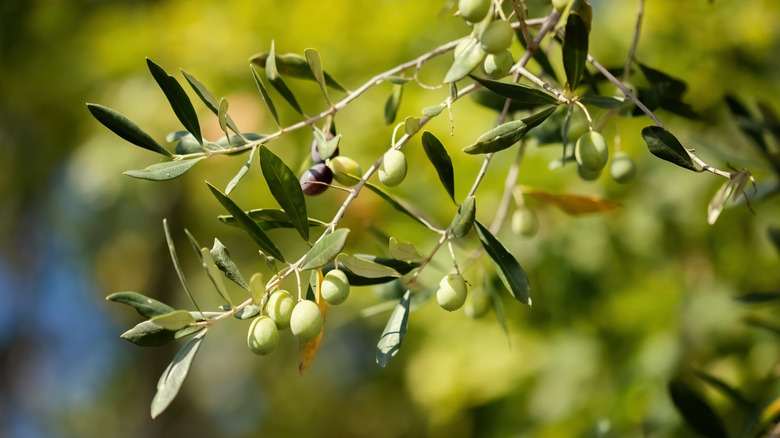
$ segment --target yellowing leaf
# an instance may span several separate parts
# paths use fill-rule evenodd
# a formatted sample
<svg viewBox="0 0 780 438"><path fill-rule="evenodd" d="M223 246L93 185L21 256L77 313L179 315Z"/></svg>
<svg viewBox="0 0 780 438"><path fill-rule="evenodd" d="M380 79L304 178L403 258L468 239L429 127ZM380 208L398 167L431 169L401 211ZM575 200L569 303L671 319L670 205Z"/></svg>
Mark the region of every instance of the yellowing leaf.
<svg viewBox="0 0 780 438"><path fill-rule="evenodd" d="M321 296L320 291L323 278L322 270L317 268L317 273L315 297L315 301L318 306L323 318L323 328L319 335L315 339L300 343L299 364L299 374L302 376L309 367L314 359L317 353L323 336L327 312L327 304Z"/></svg>
<svg viewBox="0 0 780 438"><path fill-rule="evenodd" d="M583 214L607 212L614 210L622 206L621 204L615 202L592 196L588 196L565 194L560 195L538 190L523 188L522 194L536 199L542 202L556 206L566 213L574 216Z"/></svg>

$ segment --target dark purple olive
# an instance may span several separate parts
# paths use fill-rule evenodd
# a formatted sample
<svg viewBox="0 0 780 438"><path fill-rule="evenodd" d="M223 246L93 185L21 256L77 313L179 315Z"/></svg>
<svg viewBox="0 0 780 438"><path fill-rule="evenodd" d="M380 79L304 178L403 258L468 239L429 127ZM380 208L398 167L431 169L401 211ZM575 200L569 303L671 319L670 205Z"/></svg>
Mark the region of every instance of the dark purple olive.
<svg viewBox="0 0 780 438"><path fill-rule="evenodd" d="M316 163L321 163L325 161L320 155L317 147L317 143L316 139L312 141L311 150L311 154L312 160ZM337 147L333 153L328 159L339 155L339 148ZM333 135L328 132L325 134L327 140L333 139Z"/></svg>
<svg viewBox="0 0 780 438"><path fill-rule="evenodd" d="M301 187L305 195L312 196L318 195L324 192L332 181L333 177L332 171L323 163L316 163L302 175L300 179Z"/></svg>

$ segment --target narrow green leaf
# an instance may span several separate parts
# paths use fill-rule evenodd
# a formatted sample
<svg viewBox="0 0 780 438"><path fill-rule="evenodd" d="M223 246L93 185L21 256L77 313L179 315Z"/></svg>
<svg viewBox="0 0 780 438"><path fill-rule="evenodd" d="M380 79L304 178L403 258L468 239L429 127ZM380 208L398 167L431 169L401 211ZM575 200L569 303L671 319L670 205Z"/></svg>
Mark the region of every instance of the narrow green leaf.
<svg viewBox="0 0 780 438"><path fill-rule="evenodd" d="M389 238L389 251L393 258L400 260L418 261L417 262L424 260L412 243L404 242L400 242L394 237Z"/></svg>
<svg viewBox="0 0 780 438"><path fill-rule="evenodd" d="M245 212L251 219L258 223L261 229L266 230L278 228L295 228L286 212L280 209L254 209ZM222 215L217 218L225 224L241 227L237 220L231 215ZM330 225L322 221L311 218L308 221L309 226L324 227Z"/></svg>
<svg viewBox="0 0 780 438"><path fill-rule="evenodd" d="M530 108L538 106L555 105L559 102L556 97L548 93L525 85L510 83L496 81L472 76L472 78L491 91L498 94L503 97L511 99L523 105Z"/></svg>
<svg viewBox="0 0 780 438"><path fill-rule="evenodd" d="M192 361L199 349L207 330L203 330L197 334L181 348L159 379L156 392L151 405L151 413L152 419L156 417L166 409L177 395L189 371Z"/></svg>
<svg viewBox="0 0 780 438"><path fill-rule="evenodd" d="M264 146L259 146L259 153L260 164L264 178L273 196L285 212L304 240L308 241L309 235L308 219L304 195L299 180L293 172L283 161Z"/></svg>
<svg viewBox="0 0 780 438"><path fill-rule="evenodd" d="M279 75L276 66L274 51L274 43L272 40L270 52L265 65L266 77L272 85L282 96L299 114L303 115L303 112L294 95L286 85Z"/></svg>
<svg viewBox="0 0 780 438"><path fill-rule="evenodd" d="M313 135L316 142L317 151L322 159L324 160L333 156L337 149L341 138L341 133L328 140L327 135L319 128L313 125Z"/></svg>
<svg viewBox="0 0 780 438"><path fill-rule="evenodd" d="M217 117L218 115L218 122L220 127L225 134L225 135L229 140L229 133L227 123L227 119L228 115L227 113L229 106L228 102L223 96L219 103L219 107Z"/></svg>
<svg viewBox="0 0 780 438"><path fill-rule="evenodd" d="M425 108L422 110L422 114L426 117L431 118L438 116L444 109L444 107L440 105L434 105Z"/></svg>
<svg viewBox="0 0 780 438"><path fill-rule="evenodd" d="M475 228L481 243L485 250L497 267L500 276L506 287L517 300L531 307L532 301L530 295L530 288L526 274L515 258L506 249L493 235L493 234L478 221L475 221Z"/></svg>
<svg viewBox="0 0 780 438"><path fill-rule="evenodd" d="M239 299L233 299L228 292L224 282L223 276L221 270L217 265L209 249L204 247L199 250L201 264L204 271L219 295L228 303L233 307L242 301Z"/></svg>
<svg viewBox="0 0 780 438"><path fill-rule="evenodd" d="M168 305L157 300L145 296L139 293L130 291L126 291L124 292L117 292L109 295L105 298L110 301L128 305L136 309L139 314L144 317L149 318L159 315L169 313L175 310L175 309Z"/></svg>
<svg viewBox="0 0 780 438"><path fill-rule="evenodd" d="M289 53L275 56L275 61L278 72L283 75L300 79L316 81L311 69L305 58L298 54ZM325 71L323 71L324 80L327 86L341 92L346 92L346 89L342 86ZM254 55L250 59L251 63L261 68L265 68L269 53L262 53Z"/></svg>
<svg viewBox="0 0 780 438"><path fill-rule="evenodd" d="M486 276L483 282L483 287L485 287L491 299L491 305L497 320L509 343L509 332L506 320L504 306L503 302L494 284L503 282L497 277L490 278Z"/></svg>
<svg viewBox="0 0 780 438"><path fill-rule="evenodd" d="M395 274L382 277L371 278L362 276L352 272L347 266L342 263L336 263L334 262L323 268L323 272L326 273L338 266L338 269L343 271L347 275L350 285L355 286L363 286L381 284L390 282L395 280L399 277ZM414 269L420 266L420 262L405 261L388 258L384 258L371 255L356 254L355 257L388 267L402 275L406 275Z"/></svg>
<svg viewBox="0 0 780 438"><path fill-rule="evenodd" d="M728 434L724 425L721 419L700 394L695 391L687 384L680 380L673 380L668 384L668 389L672 400L677 409L689 425L699 433L708 438L728 438Z"/></svg>
<svg viewBox="0 0 780 438"><path fill-rule="evenodd" d="M284 262L285 260L281 252L261 228L241 209L229 198L208 182L206 183L213 194L226 210L233 215L237 222L250 236L260 247L265 254Z"/></svg>
<svg viewBox="0 0 780 438"><path fill-rule="evenodd" d="M304 50L304 54L309 67L313 76L318 83L326 101L330 106L331 102L328 92L320 57L318 51L312 48L308 48Z"/></svg>
<svg viewBox="0 0 780 438"><path fill-rule="evenodd" d="M192 335L193 335L207 329L203 326L188 326L174 332L174 339L178 339Z"/></svg>
<svg viewBox="0 0 780 438"><path fill-rule="evenodd" d="M422 144L427 157L434 167L442 184L452 200L455 201L454 186L454 171L451 158L442 144L433 134L428 131L424 131L422 135Z"/></svg>
<svg viewBox="0 0 780 438"><path fill-rule="evenodd" d="M212 257L216 265L224 274L228 278L242 288L248 291L250 290L250 286L242 276L237 266L233 261L228 250L219 240L215 238L214 243L210 251Z"/></svg>
<svg viewBox="0 0 780 438"><path fill-rule="evenodd" d="M576 14L570 14L565 29L565 36L562 48L564 68L570 91L576 89L584 73L588 52L589 29L583 18Z"/></svg>
<svg viewBox="0 0 780 438"><path fill-rule="evenodd" d="M169 75L158 65L147 57L147 64L151 73L168 100L175 114L184 127L188 131L202 144L203 142L199 124L195 110L188 96L176 79Z"/></svg>
<svg viewBox="0 0 780 438"><path fill-rule="evenodd" d="M209 90L200 82L196 78L182 70L182 73L187 81L202 101L215 115L219 115L220 104ZM241 134L234 122L228 114L226 120L227 126L237 134Z"/></svg>
<svg viewBox="0 0 780 438"><path fill-rule="evenodd" d="M384 116L386 125L392 124L395 120L400 106L401 100L403 93L403 85L394 85L392 93L386 102L384 109Z"/></svg>
<svg viewBox="0 0 780 438"><path fill-rule="evenodd" d="M421 221L419 217L412 212L406 207L387 193L382 189L373 184L366 182L365 185L368 189L375 193L388 203L395 209L413 219L417 222L425 226L425 223Z"/></svg>
<svg viewBox="0 0 780 438"><path fill-rule="evenodd" d="M615 109L632 104L631 99L618 99L610 97L604 96L593 95L589 96L581 97L580 101L585 104L592 105L600 108L607 109Z"/></svg>
<svg viewBox="0 0 780 438"><path fill-rule="evenodd" d="M776 250L780 251L780 228L771 226L767 229L768 236L773 244L774 244Z"/></svg>
<svg viewBox="0 0 780 438"><path fill-rule="evenodd" d="M175 179L182 175L192 168L196 163L206 158L205 156L192 159L169 161L154 164L142 170L129 170L122 173L134 178L156 181L163 181Z"/></svg>
<svg viewBox="0 0 780 438"><path fill-rule="evenodd" d="M454 59L453 63L445 75L443 83L453 83L464 78L483 62L487 54L482 48L480 43L476 38L472 38Z"/></svg>
<svg viewBox="0 0 780 438"><path fill-rule="evenodd" d="M134 123L121 114L107 107L97 104L87 103L88 109L95 119L123 139L135 145L168 157L173 156L170 152L162 147L157 142Z"/></svg>
<svg viewBox="0 0 780 438"><path fill-rule="evenodd" d="M475 198L473 195L467 197L459 207L450 225L450 229L454 237L459 238L464 237L473 227L475 220L476 209L475 202Z"/></svg>
<svg viewBox="0 0 780 438"><path fill-rule="evenodd" d="M648 126L643 129L641 133L651 153L657 157L689 170L697 171L691 158L686 150L676 138L669 131L657 126Z"/></svg>
<svg viewBox="0 0 780 438"><path fill-rule="evenodd" d="M306 270L320 268L328 264L341 252L345 245L347 236L350 230L346 228L335 230L335 231L319 240L306 254L301 264L301 270Z"/></svg>
<svg viewBox="0 0 780 438"><path fill-rule="evenodd" d="M376 356L376 361L379 366L385 367L388 363L398 352L407 330L411 295L411 291L407 290L394 310L389 319L385 327L377 345Z"/></svg>
<svg viewBox="0 0 780 438"><path fill-rule="evenodd" d="M252 304L245 307L239 311L234 314L235 319L244 320L253 318L261 313L261 307Z"/></svg>
<svg viewBox="0 0 780 438"><path fill-rule="evenodd" d="M400 273L391 267L362 258L345 254L340 254L337 258L338 262L343 265L353 273L359 276L367 278L398 277L402 277Z"/></svg>
<svg viewBox="0 0 780 438"><path fill-rule="evenodd" d="M463 151L469 154L475 154L494 153L509 148L521 139L533 128L540 124L556 110L556 107L551 107L541 112L524 119L507 122L491 130L479 137L475 143L464 148Z"/></svg>
<svg viewBox="0 0 780 438"><path fill-rule="evenodd" d="M705 372L701 371L696 371L696 376L714 388L719 391L737 405L749 413L755 414L756 416L760 415L760 412L755 404L746 399L738 390L721 379Z"/></svg>
<svg viewBox="0 0 780 438"><path fill-rule="evenodd" d="M251 71L256 85L266 106L271 114L277 126L281 126L278 114L274 104L269 95L259 76L255 70L254 67L250 66Z"/></svg>
<svg viewBox="0 0 780 438"><path fill-rule="evenodd" d="M494 110L500 112L502 112L507 100L508 99L492 91L485 88L480 88L469 94L469 95L474 102L480 105ZM510 99L509 104L508 112L512 113L523 110L533 109L535 105L530 105L519 101Z"/></svg>
<svg viewBox="0 0 780 438"><path fill-rule="evenodd" d="M257 148L252 148L248 159L237 173L231 180L226 187L225 192L226 195L229 195L237 185L243 178L249 170L252 162L254 158L255 152Z"/></svg>
<svg viewBox="0 0 780 438"><path fill-rule="evenodd" d="M173 242L167 222L167 218L163 220L164 230L166 241L173 264L181 283L184 290L188 297L192 300L193 304L196 304L189 289L188 284L181 268L176 251L175 246Z"/></svg>
<svg viewBox="0 0 780 438"><path fill-rule="evenodd" d="M773 301L780 300L780 292L751 292L747 293L734 297L734 300L738 301L742 303L751 304L755 304L768 302Z"/></svg>
<svg viewBox="0 0 780 438"><path fill-rule="evenodd" d="M189 311L183 310L177 310L162 315L158 315L151 318L150 321L162 327L167 330L178 330L187 326L190 324L195 322L195 318L191 315Z"/></svg>
<svg viewBox="0 0 780 438"><path fill-rule="evenodd" d="M128 340L130 342L139 346L158 346L169 342L175 339L175 332L165 329L161 326L151 321L147 320L140 323L135 326L121 335L121 338Z"/></svg>

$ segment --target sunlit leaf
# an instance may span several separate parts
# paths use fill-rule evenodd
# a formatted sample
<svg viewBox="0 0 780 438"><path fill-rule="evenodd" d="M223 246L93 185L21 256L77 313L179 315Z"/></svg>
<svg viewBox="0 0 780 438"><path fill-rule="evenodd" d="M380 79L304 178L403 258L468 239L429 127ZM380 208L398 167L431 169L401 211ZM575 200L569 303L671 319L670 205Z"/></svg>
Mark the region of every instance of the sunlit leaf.
<svg viewBox="0 0 780 438"><path fill-rule="evenodd" d="M422 111L422 114L427 117L431 118L435 117L441 113L444 109L444 107L440 105L435 105L424 108Z"/></svg>
<svg viewBox="0 0 780 438"><path fill-rule="evenodd" d="M176 116L188 132L189 131L202 145L203 141L196 112L188 96L176 79L169 75L157 64L147 57L147 65L152 75L165 95Z"/></svg>
<svg viewBox="0 0 780 438"><path fill-rule="evenodd" d="M207 182L208 187L223 207L236 219L238 223L260 247L264 253L280 261L284 262L285 260L280 251L261 228L241 209L229 198L212 185Z"/></svg>
<svg viewBox="0 0 780 438"><path fill-rule="evenodd" d="M308 219L305 198L299 180L293 172L283 161L264 146L259 146L259 153L260 165L265 179L272 195L287 214L289 219L305 241L309 240L309 234Z"/></svg>
<svg viewBox="0 0 780 438"><path fill-rule="evenodd" d="M327 90L327 86L324 75L319 54L315 49L307 48L304 52L306 60L313 76L318 83L324 96L326 101L331 105L331 101Z"/></svg>
<svg viewBox="0 0 780 438"><path fill-rule="evenodd" d="M135 308L138 313L143 317L150 318L155 316L169 313L175 311L175 309L168 305L157 300L145 296L139 293L130 291L118 292L108 295L106 299L109 301L125 304Z"/></svg>
<svg viewBox="0 0 780 438"><path fill-rule="evenodd" d="M469 154L477 154L494 153L509 148L521 139L533 128L540 124L546 119L555 111L556 107L551 107L537 114L531 116L525 119L507 122L491 130L479 137L475 143L464 148L463 151Z"/></svg>
<svg viewBox="0 0 780 438"><path fill-rule="evenodd" d="M152 419L156 417L166 409L177 395L189 371L192 362L208 330L203 330L197 334L183 346L163 373L158 382L157 387L157 391L153 399L151 406L151 413Z"/></svg>
<svg viewBox="0 0 780 438"><path fill-rule="evenodd" d="M345 254L340 254L337 259L338 263L343 265L353 273L359 276L367 278L400 277L400 273L391 267L368 260L354 256Z"/></svg>
<svg viewBox="0 0 780 438"><path fill-rule="evenodd" d="M451 158L442 144L433 134L428 131L424 131L422 135L422 144L425 152L428 158L434 167L442 184L452 200L455 201L454 186L454 171Z"/></svg>
<svg viewBox="0 0 780 438"><path fill-rule="evenodd" d="M269 55L266 60L265 68L266 72L266 77L272 85L282 96L299 114L303 114L302 110L293 94L278 74L274 53L274 42L272 41Z"/></svg>
<svg viewBox="0 0 780 438"><path fill-rule="evenodd" d="M195 318L191 315L189 311L183 310L175 310L175 311L161 315L154 316L149 320L151 321L167 330L178 330L190 324L195 322Z"/></svg>
<svg viewBox="0 0 780 438"><path fill-rule="evenodd" d="M134 123L121 114L111 109L101 105L91 103L87 103L88 109L95 119L123 139L135 145L154 152L170 157L173 155L161 146L152 138Z"/></svg>
<svg viewBox="0 0 780 438"><path fill-rule="evenodd" d="M320 268L331 262L341 251L345 245L347 236L350 230L346 228L342 228L333 232L319 240L307 253L302 261L300 269L304 270Z"/></svg>
<svg viewBox="0 0 780 438"><path fill-rule="evenodd" d="M404 242L400 242L394 237L389 238L389 251L393 258L400 260L418 261L422 261L423 258L412 243Z"/></svg>
<svg viewBox="0 0 780 438"><path fill-rule="evenodd" d="M147 320L138 324L131 329L123 333L120 337L139 346L156 346L163 345L175 339L175 332L170 330L165 329L159 325L151 321Z"/></svg>
<svg viewBox="0 0 780 438"><path fill-rule="evenodd" d="M572 215L580 215L584 214L609 212L620 208L622 205L618 203L593 196L587 196L567 194L555 194L539 190L523 188L522 191L523 195L536 199L544 203L556 206L566 213Z"/></svg>
<svg viewBox="0 0 780 438"><path fill-rule="evenodd" d="M530 108L539 106L554 105L559 102L556 97L546 92L527 86L519 84L496 81L472 76L472 78L489 90L503 97L511 99L521 104L525 108Z"/></svg>
<svg viewBox="0 0 780 438"><path fill-rule="evenodd" d="M250 290L249 284L245 281L238 268L231 258L228 250L219 240L215 238L214 243L210 251L212 257L216 265L224 274L228 278L242 288L248 291Z"/></svg>
<svg viewBox="0 0 780 438"><path fill-rule="evenodd" d="M308 80L317 81L313 74L311 69L306 59L299 54L289 53L288 54L278 55L275 56L275 62L277 70L280 74L291 77ZM265 68L269 53L262 53L254 55L250 59L251 63L261 68ZM328 87L344 92L347 90L336 81L325 71L323 71L324 80Z"/></svg>
<svg viewBox="0 0 780 438"><path fill-rule="evenodd" d="M155 181L163 181L175 179L182 175L192 168L196 163L206 158L205 156L192 159L168 161L154 164L142 170L129 170L122 173L135 178Z"/></svg>
<svg viewBox="0 0 780 438"><path fill-rule="evenodd" d="M672 401L677 409L689 425L698 432L708 438L728 438L728 434L722 420L704 399L704 398L684 382L680 380L674 380L669 383L668 388Z"/></svg>
<svg viewBox="0 0 780 438"><path fill-rule="evenodd" d="M209 90L200 82L196 78L182 70L182 74L201 100L215 115L219 115L220 104ZM229 115L226 115L226 125L238 135L240 132L232 119Z"/></svg>
<svg viewBox="0 0 780 438"><path fill-rule="evenodd" d="M464 48L454 59L453 63L447 72L443 81L445 83L453 83L464 78L483 62L487 54L483 49L479 41L475 38L471 38Z"/></svg>
<svg viewBox="0 0 780 438"><path fill-rule="evenodd" d="M386 102L384 109L384 115L385 123L388 125L392 124L395 120L400 106L401 100L403 93L403 85L394 85L392 93Z"/></svg>
<svg viewBox="0 0 780 438"><path fill-rule="evenodd" d="M395 259L378 257L373 255L355 254L355 257L388 267L394 271L391 275L379 277L370 277L362 276L353 272L343 263L337 257L336 263L331 263L322 269L324 274L337 267L346 274L351 286L363 286L387 283L395 280L400 276L395 273L404 275L410 272L414 269L420 266L420 262L410 261L404 261Z"/></svg>
<svg viewBox="0 0 780 438"><path fill-rule="evenodd" d="M570 14L567 20L564 42L562 46L563 62L569 89L573 90L577 88L585 70L588 52L589 29L586 23L580 15L574 14Z"/></svg>
<svg viewBox="0 0 780 438"><path fill-rule="evenodd" d="M505 285L515 299L529 306L532 304L528 279L524 271L517 261L493 235L493 234L478 221L475 221L475 227L481 243L486 252L497 267L499 274Z"/></svg>
<svg viewBox="0 0 780 438"><path fill-rule="evenodd" d="M389 319L384 329L377 345L376 356L376 361L379 366L385 367L388 363L398 352L407 330L411 295L411 291L407 290L394 310Z"/></svg>
<svg viewBox="0 0 780 438"><path fill-rule="evenodd" d="M727 397L738 406L739 406L749 413L758 414L756 405L748 400L737 390L732 386L725 382L721 379L710 374L698 370L695 375Z"/></svg>
<svg viewBox="0 0 780 438"><path fill-rule="evenodd" d="M642 131L642 136L652 154L659 158L672 163L689 170L696 171L696 167L688 153L678 140L669 131L657 126L647 126Z"/></svg>

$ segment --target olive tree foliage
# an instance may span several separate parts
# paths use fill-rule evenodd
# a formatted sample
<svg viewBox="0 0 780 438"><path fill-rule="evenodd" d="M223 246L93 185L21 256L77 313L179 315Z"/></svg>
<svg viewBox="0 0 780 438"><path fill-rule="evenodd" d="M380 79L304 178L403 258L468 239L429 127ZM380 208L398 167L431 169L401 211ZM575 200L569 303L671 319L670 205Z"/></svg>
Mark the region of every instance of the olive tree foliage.
<svg viewBox="0 0 780 438"><path fill-rule="evenodd" d="M163 224L173 264L193 308L180 310L137 292L116 292L107 299L134 307L144 320L121 335L139 346L155 346L181 338L189 338L161 376L151 408L153 418L163 412L175 398L205 337L213 327L227 321L252 320L247 337L248 348L260 355L271 354L279 342L278 330L290 329L300 342L300 374L312 364L323 336L327 334L327 313L347 299L351 286L393 284L403 291L391 306L380 303L376 309L392 311L383 332L377 334L376 363L384 367L399 351L416 308L435 299L445 312L462 309L474 319L493 311L504 330L502 294L508 294L525 307L533 304L532 284L512 252L495 236L509 224L518 235L532 235L538 226L535 214L524 202L526 196L576 215L616 210L620 204L600 198L527 189L515 183L529 142L560 148L560 157L549 164L552 170L574 165L583 181L597 180L603 173L620 184L631 183L637 173L633 158L600 133L618 117L644 118L648 125L639 132L651 154L685 170L713 178L713 185L723 184L708 206L707 221L713 225L729 200L745 199L747 206L769 193L753 194L753 178L749 170L732 168L728 163L707 163L669 131L657 112L661 110L691 119L700 118L685 99L686 83L643 62L636 50L641 31L644 0L640 0L632 46L623 65L607 68L589 53L591 27L594 22L590 4L584 0L554 0L543 16L530 16L523 0L449 0L441 12L458 15L470 25L470 33L372 77L353 89L330 75L316 48L297 53L277 54L273 40L266 51L251 56L247 81L253 81L276 127L269 133L243 132L230 115L229 101L214 96L202 82L184 71L176 78L151 59L146 60L150 72L183 128L175 129L161 143L116 110L94 103L86 104L95 119L126 141L165 158L145 169L125 171L129 177L164 182L183 176L201 161L225 155L240 164L232 180L208 182L204 190L225 210L218 220L246 231L265 268L249 275L216 237L208 248L185 230L194 251L222 304L218 309L203 308L195 301L180 264L166 220ZM352 206L361 195L377 197L437 238L430 248L385 235L386 252L360 255L351 250L350 230L340 224L347 215L361 215ZM384 121L394 128L386 150L371 163L358 163L339 148L342 136L337 126L340 112L371 89L389 83L391 96L375 105L384 108ZM396 185L415 183L403 151L413 142L421 143L432 170L457 210L448 224L437 224L423 205L412 205L393 192ZM434 117L448 118L455 130L452 108L467 97L495 112L496 124L468 144L458 144L424 129ZM724 436L716 415L701 396L680 380L669 384L673 401L693 427L710 436ZM780 169L780 163L760 136L777 123L770 110L764 111L765 120L754 120L737 99L729 98L729 107L774 170ZM260 172L278 209L236 204L231 194L249 172ZM511 160L497 210L482 212L477 191L497 160ZM274 149L276 140L294 131L309 131L312 145L305 163L286 163ZM447 98L414 114L400 114L399 107L406 87L450 91ZM327 109L317 114L306 114L286 81L303 80L320 90ZM481 158L482 166L465 193L458 193L452 154L467 154ZM307 198L330 190L344 193L343 202L330 218L308 208ZM195 105L204 105L214 114L224 135L219 139L204 139ZM423 83L417 73L439 57L449 60L437 83ZM275 231L282 228L295 230L307 250L291 252ZM290 125L279 115L282 104L298 113L298 120ZM440 251L449 255L452 263L443 269L431 262ZM430 285L420 277L424 270L436 270L440 283ZM709 375L704 378L717 388L731 388ZM369 223L364 226L382 235L382 230ZM553 68L553 61L563 63L563 72ZM297 286L284 291L283 282ZM551 52L562 59L550 60ZM575 119L587 121L578 127Z"/></svg>

